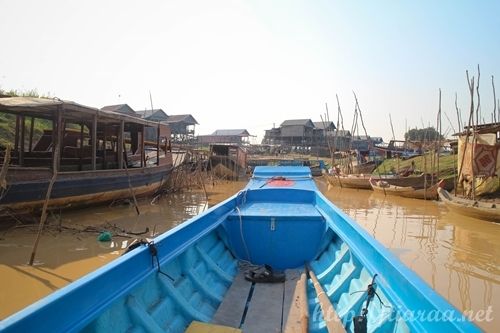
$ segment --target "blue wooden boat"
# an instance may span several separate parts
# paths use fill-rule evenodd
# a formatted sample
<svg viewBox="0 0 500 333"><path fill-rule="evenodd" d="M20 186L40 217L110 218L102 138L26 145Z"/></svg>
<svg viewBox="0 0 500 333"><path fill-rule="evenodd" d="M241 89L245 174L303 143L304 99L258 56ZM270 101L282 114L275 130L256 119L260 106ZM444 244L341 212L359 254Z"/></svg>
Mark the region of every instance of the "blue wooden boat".
<svg viewBox="0 0 500 333"><path fill-rule="evenodd" d="M361 332L352 319L366 322L366 332L479 332L478 328L453 307L345 214L326 199L315 186L308 167L257 167L247 187L242 191L194 218L123 255L118 259L74 282L1 322L0 326L4 332L171 332L196 331L204 322L238 328L245 332L329 332L333 321L347 332ZM287 277L284 283L258 283L245 281L243 273L259 271L253 265L271 265L270 273L278 275L277 270L285 270Z"/></svg>

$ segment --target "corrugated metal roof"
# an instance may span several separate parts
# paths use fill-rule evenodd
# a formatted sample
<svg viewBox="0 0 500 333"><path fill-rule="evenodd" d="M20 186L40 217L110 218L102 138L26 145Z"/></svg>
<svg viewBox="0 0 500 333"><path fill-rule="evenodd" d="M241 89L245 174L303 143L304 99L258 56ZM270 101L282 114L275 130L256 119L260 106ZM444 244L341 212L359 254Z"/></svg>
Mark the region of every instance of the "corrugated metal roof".
<svg viewBox="0 0 500 333"><path fill-rule="evenodd" d="M126 114L135 116L136 114L136 112L127 104L120 104L116 105L111 105L102 107L101 110L110 111Z"/></svg>
<svg viewBox="0 0 500 333"><path fill-rule="evenodd" d="M167 120L166 121L167 123L184 122L190 125L193 125L198 124L198 123L192 115L188 114L183 114L185 115L174 115L168 116Z"/></svg>
<svg viewBox="0 0 500 333"><path fill-rule="evenodd" d="M286 120L280 125L281 127L288 126L301 126L312 127L313 129L314 125L313 122L309 119L292 119L290 120Z"/></svg>
<svg viewBox="0 0 500 333"><path fill-rule="evenodd" d="M320 129L325 129L325 125L326 123L326 127L329 128L336 129L336 127L332 121L323 123L322 121L318 122L313 122L315 128Z"/></svg>
<svg viewBox="0 0 500 333"><path fill-rule="evenodd" d="M166 112L161 109L154 109L150 110L146 110L138 111L137 113L141 114L141 116L145 119L152 121L163 121L167 120L169 116L166 113Z"/></svg>
<svg viewBox="0 0 500 333"><path fill-rule="evenodd" d="M249 132L245 129L224 129L222 130L216 130L216 131L212 133L212 135L217 136L241 136L243 137L250 136Z"/></svg>

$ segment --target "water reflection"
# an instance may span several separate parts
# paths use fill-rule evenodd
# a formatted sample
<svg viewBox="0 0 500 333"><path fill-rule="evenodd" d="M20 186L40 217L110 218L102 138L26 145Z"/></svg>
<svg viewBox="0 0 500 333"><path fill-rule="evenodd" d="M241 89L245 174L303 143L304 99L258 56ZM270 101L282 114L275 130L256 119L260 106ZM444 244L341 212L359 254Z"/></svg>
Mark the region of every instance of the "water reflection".
<svg viewBox="0 0 500 333"><path fill-rule="evenodd" d="M101 206L71 211L63 211L61 215L50 215L48 222L55 227L46 228L41 239L34 266L27 266L37 228L16 228L0 231L0 320L56 290L118 257L135 238L114 236L111 242L97 242L97 233L77 232L87 227L96 227L104 225L115 226L128 232L141 233L150 230L136 238L151 238L174 227L206 210L208 206L216 203L235 193L244 186L244 181L207 186L209 201L207 202L205 192L197 190L167 195L152 203L150 198L139 200L139 207L141 214L137 216L135 208L127 203L117 203L107 206ZM60 223L62 231L57 228Z"/></svg>
<svg viewBox="0 0 500 333"><path fill-rule="evenodd" d="M473 310L486 310L491 304L494 315L500 310L500 225L467 217L449 212L442 203L389 196L364 190L329 188L321 181L317 183L326 196L355 220L370 234L380 242L442 295L462 311ZM496 331L500 325L500 317L491 322L479 322L480 327L489 331Z"/></svg>

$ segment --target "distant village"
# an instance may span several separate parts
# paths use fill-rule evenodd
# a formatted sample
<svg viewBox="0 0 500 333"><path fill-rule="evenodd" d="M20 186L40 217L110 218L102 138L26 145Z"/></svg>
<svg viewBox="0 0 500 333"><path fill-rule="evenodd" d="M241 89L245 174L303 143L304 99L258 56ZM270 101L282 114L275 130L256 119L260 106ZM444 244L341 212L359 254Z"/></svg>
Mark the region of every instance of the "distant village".
<svg viewBox="0 0 500 333"><path fill-rule="evenodd" d="M383 143L383 139L379 137L371 137L364 135L354 135L348 130L338 130L332 121L313 121L309 119L286 119L279 126L266 130L261 144L250 147L250 137L254 136L246 129L218 129L211 134L200 135L196 133L195 128L199 124L192 114L175 115L168 115L163 109L142 110L136 111L126 104L104 106L102 110L115 112L142 118L146 120L158 122L168 125L171 130L172 144L186 145L198 148L215 144L222 144L242 146L247 146L251 152L272 153L305 153L316 156L330 157L330 147L335 147L337 151L354 150L362 154L368 152L370 145Z"/></svg>

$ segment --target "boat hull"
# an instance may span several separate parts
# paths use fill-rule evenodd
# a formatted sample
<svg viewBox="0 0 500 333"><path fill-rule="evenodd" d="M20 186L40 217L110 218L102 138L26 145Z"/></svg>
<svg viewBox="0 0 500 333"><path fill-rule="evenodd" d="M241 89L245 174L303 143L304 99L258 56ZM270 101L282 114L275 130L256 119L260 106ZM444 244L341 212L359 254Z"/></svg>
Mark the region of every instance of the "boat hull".
<svg viewBox="0 0 500 333"><path fill-rule="evenodd" d="M360 175L350 175L346 176L342 175L337 176L335 175L325 175L329 184L333 186L338 186L343 188L364 189L372 189L369 182L370 176Z"/></svg>
<svg viewBox="0 0 500 333"><path fill-rule="evenodd" d="M450 211L467 216L482 220L485 220L495 222L500 222L500 208L497 208L495 204L490 204L482 203L478 201L459 198L457 198L452 195L447 191L443 189L439 189L438 192L440 200L443 202Z"/></svg>
<svg viewBox="0 0 500 333"><path fill-rule="evenodd" d="M136 196L146 195L158 190L167 180L172 170L171 166L166 165L136 169L106 170L75 172L62 172L58 174L53 186L49 201L49 207L56 207L81 206L105 202L125 198L131 198L131 188ZM8 209L19 211L39 209L43 206L50 180L44 173L38 173L39 176L23 174L18 182L14 179L8 179L8 186L0 201L0 209ZM24 170L25 174L30 170Z"/></svg>
<svg viewBox="0 0 500 333"><path fill-rule="evenodd" d="M370 183L374 191L386 195L391 195L409 198L419 199L426 200L437 200L438 196L437 189L443 185L443 180L437 183L432 186L425 188L421 188L417 189L413 187L409 186L404 187L392 185L387 182L383 181L379 181L372 179Z"/></svg>

